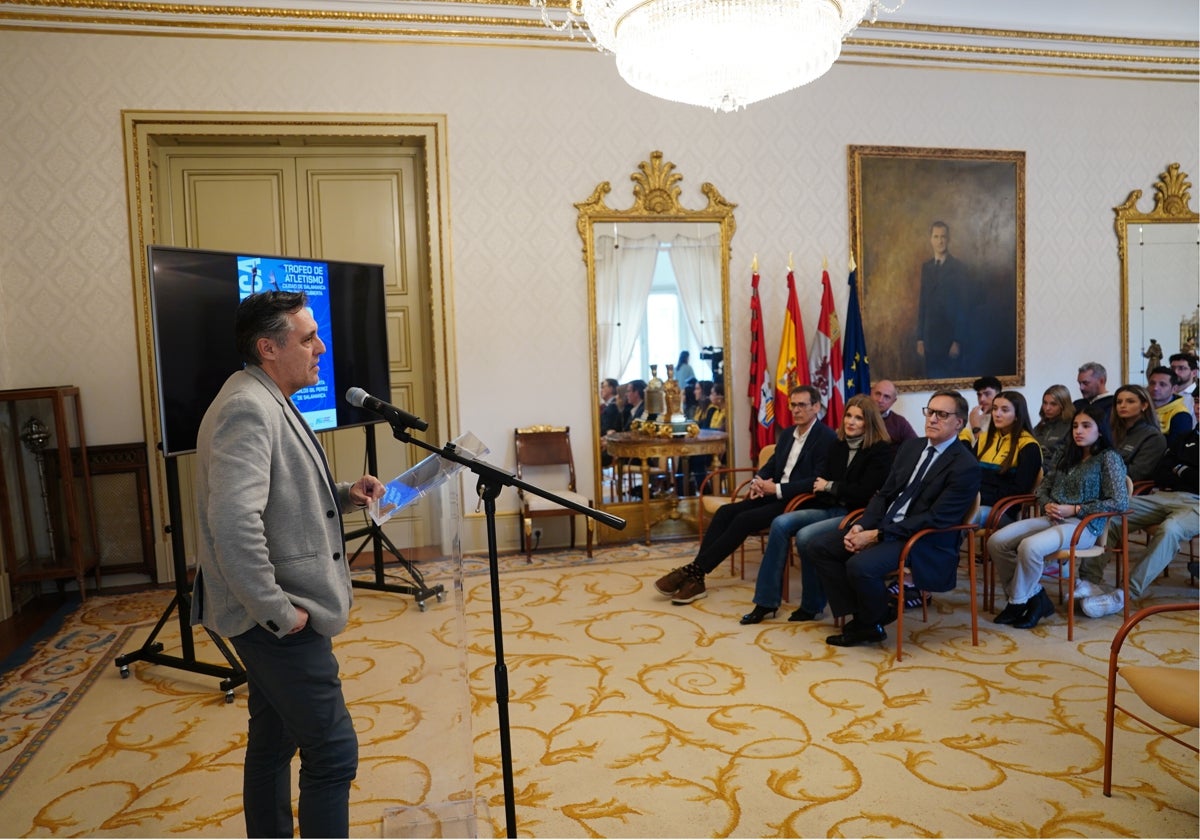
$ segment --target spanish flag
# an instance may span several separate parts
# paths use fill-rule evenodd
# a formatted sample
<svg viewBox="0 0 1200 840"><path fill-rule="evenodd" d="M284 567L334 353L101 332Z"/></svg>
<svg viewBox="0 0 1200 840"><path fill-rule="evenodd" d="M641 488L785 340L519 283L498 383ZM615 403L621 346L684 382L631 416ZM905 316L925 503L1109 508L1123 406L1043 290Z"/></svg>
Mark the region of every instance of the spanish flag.
<svg viewBox="0 0 1200 840"><path fill-rule="evenodd" d="M792 424L790 411L783 410L789 403L789 393L792 387L809 383L809 367L802 320L795 285L794 272L789 270L787 277L788 297L776 370L774 404L780 408L776 412L776 418L780 429L789 428Z"/></svg>

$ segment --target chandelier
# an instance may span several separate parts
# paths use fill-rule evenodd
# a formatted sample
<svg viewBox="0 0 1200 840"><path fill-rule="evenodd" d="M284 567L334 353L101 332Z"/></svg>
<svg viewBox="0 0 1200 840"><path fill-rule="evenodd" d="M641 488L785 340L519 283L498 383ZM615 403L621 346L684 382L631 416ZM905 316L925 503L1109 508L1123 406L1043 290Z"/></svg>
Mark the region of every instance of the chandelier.
<svg viewBox="0 0 1200 840"><path fill-rule="evenodd" d="M843 39L868 16L873 23L879 11L896 11L882 6L882 0L570 0L565 19L554 20L545 0L529 0L547 25L572 37L578 32L600 50L614 53L619 74L633 87L660 98L730 112L813 81L828 71L839 56Z"/></svg>

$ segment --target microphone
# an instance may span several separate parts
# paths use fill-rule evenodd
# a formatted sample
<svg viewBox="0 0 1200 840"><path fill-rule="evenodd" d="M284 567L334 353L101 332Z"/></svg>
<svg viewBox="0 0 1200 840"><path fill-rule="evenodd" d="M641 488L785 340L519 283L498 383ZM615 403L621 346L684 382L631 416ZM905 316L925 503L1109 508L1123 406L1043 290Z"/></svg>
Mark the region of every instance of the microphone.
<svg viewBox="0 0 1200 840"><path fill-rule="evenodd" d="M389 423L414 428L419 431L425 431L428 427L428 423L420 418L397 407L372 396L363 389L358 387L351 387L346 393L345 398L351 405L365 409L383 416Z"/></svg>

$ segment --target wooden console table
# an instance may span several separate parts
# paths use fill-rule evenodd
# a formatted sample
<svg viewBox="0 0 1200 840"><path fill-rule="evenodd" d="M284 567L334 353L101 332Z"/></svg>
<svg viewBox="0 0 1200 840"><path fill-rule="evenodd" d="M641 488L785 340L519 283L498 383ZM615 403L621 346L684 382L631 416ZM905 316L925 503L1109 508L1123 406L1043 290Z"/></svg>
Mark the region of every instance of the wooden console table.
<svg viewBox="0 0 1200 840"><path fill-rule="evenodd" d="M673 476L678 471L673 467L682 458L704 455L713 455L714 469L720 466L719 457L727 452L728 433L702 429L697 437L658 437L628 432L609 435L603 439L606 451L615 458L639 461L641 476L641 498L645 528L645 543L650 544L652 526L666 519L679 519L680 515ZM650 467L649 462L654 459L664 459L672 465L668 472L672 477L668 493L672 498L667 513L652 522L650 516Z"/></svg>

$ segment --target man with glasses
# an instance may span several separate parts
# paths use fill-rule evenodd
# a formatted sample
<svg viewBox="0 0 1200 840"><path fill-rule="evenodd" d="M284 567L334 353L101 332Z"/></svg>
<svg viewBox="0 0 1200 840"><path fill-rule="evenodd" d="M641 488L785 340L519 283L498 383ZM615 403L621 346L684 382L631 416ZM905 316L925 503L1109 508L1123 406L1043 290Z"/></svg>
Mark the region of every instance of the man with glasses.
<svg viewBox="0 0 1200 840"><path fill-rule="evenodd" d="M895 572L904 543L919 530L960 524L975 500L980 485L980 468L972 452L957 440L968 419L969 403L956 391L937 391L924 409L925 437L905 442L897 454L886 482L869 503L863 515L852 527L829 532L811 542L807 561L813 562L835 617L853 615L838 634L827 637L829 645L848 646L881 641L887 637L883 627L895 614L889 607L886 577ZM922 591L948 591L956 586L960 532L930 534L920 541L909 555L913 584Z"/></svg>
<svg viewBox="0 0 1200 840"><path fill-rule="evenodd" d="M794 424L779 442L773 454L752 480L747 498L719 508L704 534L696 557L690 564L673 570L655 582L655 589L678 606L706 597L705 576L716 568L737 549L748 536L769 527L773 519L783 512L788 502L796 496L812 492L815 479L823 473L827 455L836 437L834 430L817 421L821 406L820 391L811 385L793 387L789 395L789 406Z"/></svg>

